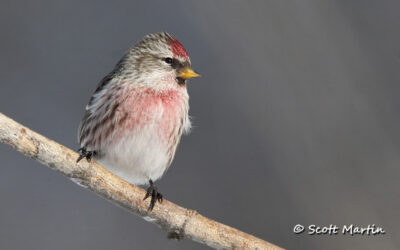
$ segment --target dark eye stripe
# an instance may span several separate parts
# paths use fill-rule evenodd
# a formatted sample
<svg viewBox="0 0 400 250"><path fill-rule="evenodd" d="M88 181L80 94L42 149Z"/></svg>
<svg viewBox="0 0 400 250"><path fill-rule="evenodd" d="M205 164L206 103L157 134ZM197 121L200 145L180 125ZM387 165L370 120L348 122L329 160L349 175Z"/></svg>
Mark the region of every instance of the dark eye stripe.
<svg viewBox="0 0 400 250"><path fill-rule="evenodd" d="M168 57L166 58L162 58L163 61L170 65L173 69L177 69L182 68L189 65L190 64L186 62L184 63L183 63L177 59L176 58L172 58Z"/></svg>
<svg viewBox="0 0 400 250"><path fill-rule="evenodd" d="M183 67L183 64L178 60L174 58L173 60L172 58L172 62L171 65L173 69L175 69Z"/></svg>

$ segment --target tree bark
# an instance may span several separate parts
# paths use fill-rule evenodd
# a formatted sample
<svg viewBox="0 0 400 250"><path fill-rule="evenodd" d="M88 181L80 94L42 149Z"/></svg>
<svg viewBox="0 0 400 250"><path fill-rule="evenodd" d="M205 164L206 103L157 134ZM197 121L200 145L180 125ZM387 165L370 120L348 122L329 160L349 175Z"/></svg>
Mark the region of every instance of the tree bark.
<svg viewBox="0 0 400 250"><path fill-rule="evenodd" d="M85 187L113 203L130 211L159 226L168 232L168 237L178 239L183 238L187 238L201 243L217 249L281 249L281 248L263 240L202 216L194 210L186 209L166 200L161 204L157 204L152 212L148 212L149 200L143 201L146 192L141 188L127 182L113 174L93 161L89 163L85 160L75 163L78 157L77 153L29 129L0 113L0 142L8 144L18 151L27 156L38 161L54 170L58 171L78 184Z"/></svg>

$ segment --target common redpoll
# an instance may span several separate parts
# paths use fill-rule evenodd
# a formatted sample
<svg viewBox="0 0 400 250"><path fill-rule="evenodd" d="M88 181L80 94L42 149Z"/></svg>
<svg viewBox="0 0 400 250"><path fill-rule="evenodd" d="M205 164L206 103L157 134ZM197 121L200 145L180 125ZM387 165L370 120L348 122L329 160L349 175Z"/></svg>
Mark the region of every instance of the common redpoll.
<svg viewBox="0 0 400 250"><path fill-rule="evenodd" d="M120 177L134 184L141 185L148 183L150 184L144 199L151 197L149 210L153 209L156 201L162 202L162 197L153 182L162 177L174 158L175 152L183 132L189 132L191 125L188 113L189 109L186 79L200 76L191 69L191 64L188 54L180 42L166 32L147 35L127 52L108 75L102 79L86 107L85 113L78 130L78 140L80 145L78 162L85 157L89 162L92 157L103 166Z"/></svg>

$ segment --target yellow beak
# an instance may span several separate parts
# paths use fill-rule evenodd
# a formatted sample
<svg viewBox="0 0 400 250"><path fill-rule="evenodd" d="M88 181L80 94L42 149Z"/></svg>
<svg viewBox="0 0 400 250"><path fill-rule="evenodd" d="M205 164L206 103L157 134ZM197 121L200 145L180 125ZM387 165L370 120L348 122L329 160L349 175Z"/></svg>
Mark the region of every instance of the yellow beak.
<svg viewBox="0 0 400 250"><path fill-rule="evenodd" d="M184 79L188 79L196 77L200 77L201 76L190 68L188 67L186 68L184 68L180 71L178 76Z"/></svg>

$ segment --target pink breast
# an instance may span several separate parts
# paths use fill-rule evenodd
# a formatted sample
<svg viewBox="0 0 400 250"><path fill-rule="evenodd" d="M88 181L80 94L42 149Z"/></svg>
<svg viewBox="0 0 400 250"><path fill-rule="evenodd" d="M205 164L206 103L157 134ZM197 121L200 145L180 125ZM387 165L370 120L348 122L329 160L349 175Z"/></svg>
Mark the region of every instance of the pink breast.
<svg viewBox="0 0 400 250"><path fill-rule="evenodd" d="M135 89L130 92L123 102L121 110L128 115L121 127L122 128L118 134L118 138L126 135L126 132L133 131L140 133L140 130L150 126L155 127L157 132L162 139L168 143L167 141L174 130L179 124L184 111L184 93L180 90L155 91L151 89Z"/></svg>

